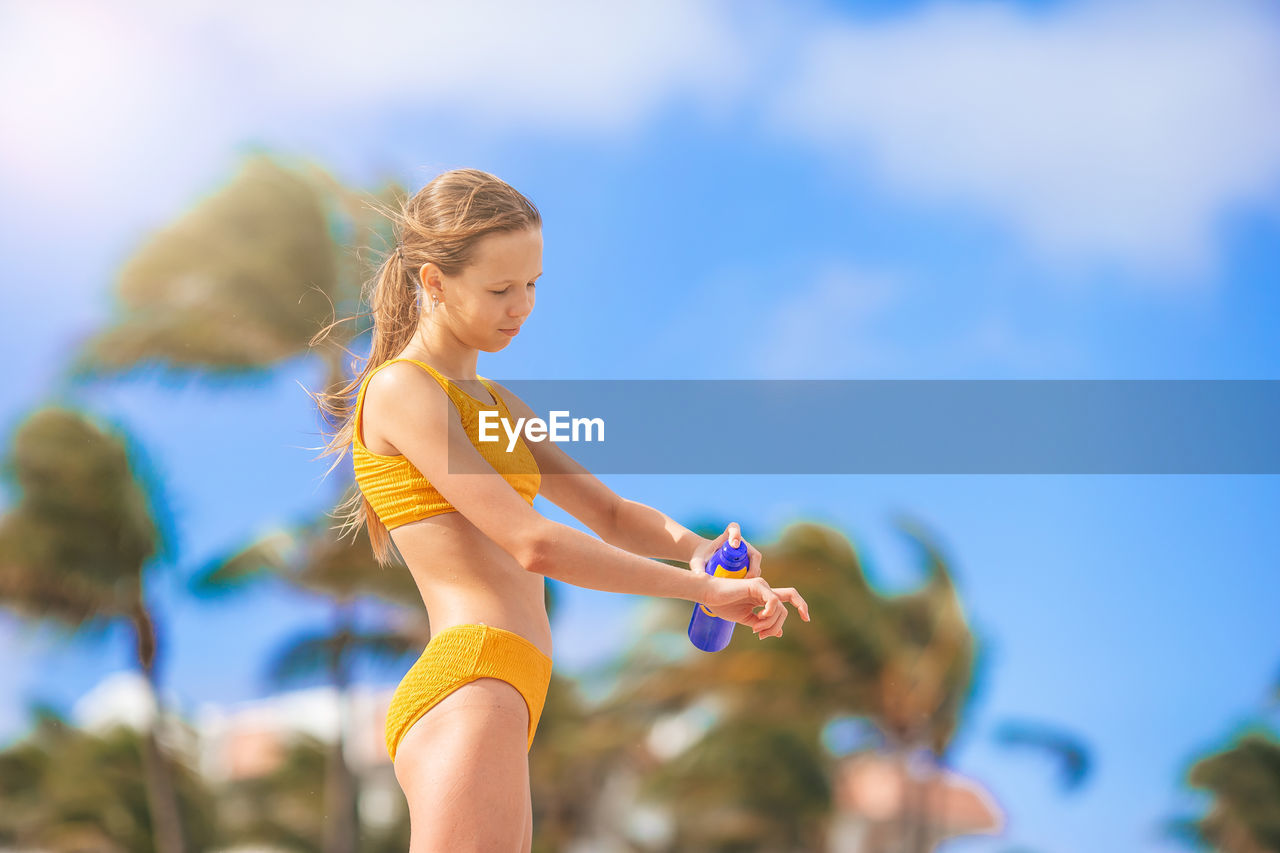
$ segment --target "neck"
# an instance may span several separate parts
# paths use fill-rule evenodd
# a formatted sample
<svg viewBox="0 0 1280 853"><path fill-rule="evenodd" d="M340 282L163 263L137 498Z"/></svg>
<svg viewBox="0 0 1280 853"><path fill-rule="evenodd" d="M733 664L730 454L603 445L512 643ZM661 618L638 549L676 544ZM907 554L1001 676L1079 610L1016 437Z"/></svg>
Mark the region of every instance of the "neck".
<svg viewBox="0 0 1280 853"><path fill-rule="evenodd" d="M448 378L462 380L475 380L477 376L478 349L465 345L443 323L424 315L416 332L404 351L407 357L417 357L428 362Z"/></svg>

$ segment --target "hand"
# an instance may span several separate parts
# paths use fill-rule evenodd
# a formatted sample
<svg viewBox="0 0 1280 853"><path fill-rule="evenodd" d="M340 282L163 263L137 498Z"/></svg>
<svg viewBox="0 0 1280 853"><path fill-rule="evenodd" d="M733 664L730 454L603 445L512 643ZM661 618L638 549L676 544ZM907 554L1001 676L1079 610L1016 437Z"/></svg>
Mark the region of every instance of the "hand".
<svg viewBox="0 0 1280 853"><path fill-rule="evenodd" d="M714 540L704 540L689 558L689 569L696 574L704 574L706 563L719 549L725 541L735 542L741 539L747 548L749 557L748 570L743 579L762 577L762 556L758 549L741 537L740 525L736 522L730 522L723 533ZM781 627L781 621L776 619L776 613L771 610L767 618L764 613L756 614L749 612L761 602L756 602L740 619L725 614L724 618L750 626L762 638L766 632ZM720 615L708 602L702 602L718 616ZM785 607L783 611L782 618L785 619ZM808 619L806 609L804 619Z"/></svg>
<svg viewBox="0 0 1280 853"><path fill-rule="evenodd" d="M739 525L735 522L730 522L723 533L714 540L704 540L695 550L689 560L689 569L696 574L704 573L706 563L719 549L724 542L731 539L742 540L748 549L749 559L749 566L748 571L744 577L749 578L761 576L762 555L756 548L742 538Z"/></svg>
<svg viewBox="0 0 1280 853"><path fill-rule="evenodd" d="M785 602L789 601L797 610L805 621L809 621L808 605L794 588L782 588L774 589L761 577L739 578L708 577L709 590L703 602L717 617L750 626L759 638L782 635L782 627L787 615ZM753 612L756 607L764 604L763 608L759 614Z"/></svg>

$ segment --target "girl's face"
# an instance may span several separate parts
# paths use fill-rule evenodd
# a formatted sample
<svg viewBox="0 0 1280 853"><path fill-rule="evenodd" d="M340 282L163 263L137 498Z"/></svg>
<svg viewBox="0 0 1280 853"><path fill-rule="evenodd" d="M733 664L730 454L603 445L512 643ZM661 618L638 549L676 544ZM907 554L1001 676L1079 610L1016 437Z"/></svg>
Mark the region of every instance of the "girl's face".
<svg viewBox="0 0 1280 853"><path fill-rule="evenodd" d="M451 332L464 344L488 352L498 351L508 346L533 309L536 290L534 282L542 273L542 236L539 228L531 228L523 231L491 234L481 240L472 264L457 276L444 277L434 264L423 265L420 275L429 301L434 294L439 300L433 319L443 321Z"/></svg>

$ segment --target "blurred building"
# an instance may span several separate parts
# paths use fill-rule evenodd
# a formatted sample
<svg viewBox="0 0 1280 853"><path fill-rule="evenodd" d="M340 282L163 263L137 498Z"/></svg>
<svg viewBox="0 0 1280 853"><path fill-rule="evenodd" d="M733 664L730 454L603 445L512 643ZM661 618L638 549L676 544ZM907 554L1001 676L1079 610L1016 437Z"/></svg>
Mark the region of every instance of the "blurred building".
<svg viewBox="0 0 1280 853"><path fill-rule="evenodd" d="M216 782L255 776L270 772L277 764L290 740L300 736L309 736L330 744L337 738L340 716L339 697L333 687L315 687L279 693L259 699L224 705L204 704L196 715L195 727L201 739L200 768L205 777ZM346 697L348 718L346 726L345 753L349 765L358 775L379 768L391 768L383 737L385 716L394 687L372 687L360 685L350 688Z"/></svg>
<svg viewBox="0 0 1280 853"><path fill-rule="evenodd" d="M976 781L931 763L927 756L866 749L840 757L835 762L833 815L827 853L919 853L935 849L942 841L962 835L999 833L1005 816L989 792ZM164 734L170 746L185 755L207 780L215 784L267 775L280 765L292 740L304 736L332 744L339 730L340 700L332 687L313 687L226 705L204 704L190 727L170 725ZM404 801L384 746L383 724L394 687L355 686L348 692L345 756L360 782L360 820L370 826L389 826L403 815ZM666 849L676 829L662 807L640 801L641 770L621 765L605 781L588 825L567 853L598 853ZM82 697L73 708L73 721L80 727L99 732L120 724L138 728L152 724L156 711L144 678L132 671L111 674ZM716 708L710 700L657 720L645 742L655 762L669 761L697 742L714 723Z"/></svg>
<svg viewBox="0 0 1280 853"><path fill-rule="evenodd" d="M308 737L332 744L337 735L340 716L339 696L332 687L317 687L279 693L259 699L224 705L208 703L200 707L191 725L170 722L159 734L167 747L215 784L267 775L278 767L293 739ZM383 740L384 720L394 687L359 686L350 689L346 697L348 715L344 753L360 784L359 808L362 822L374 827L388 826L399 818L405 805ZM133 671L123 671L109 675L82 696L73 707L72 720L77 726L97 733L121 724L139 730L155 722L155 706L145 679Z"/></svg>
<svg viewBox="0 0 1280 853"><path fill-rule="evenodd" d="M839 759L833 784L834 812L829 840L829 853L929 853L945 840L965 835L1000 833L1004 826L1004 814L986 788L976 781L938 766L928 755L866 750Z"/></svg>

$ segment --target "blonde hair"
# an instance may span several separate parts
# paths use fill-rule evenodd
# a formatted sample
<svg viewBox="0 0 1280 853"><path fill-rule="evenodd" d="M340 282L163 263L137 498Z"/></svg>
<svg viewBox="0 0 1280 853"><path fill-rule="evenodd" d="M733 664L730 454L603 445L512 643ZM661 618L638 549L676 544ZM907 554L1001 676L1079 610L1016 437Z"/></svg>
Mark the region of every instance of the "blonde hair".
<svg viewBox="0 0 1280 853"><path fill-rule="evenodd" d="M432 262L447 276L458 275L473 263L478 244L487 235L542 227L541 217L536 207L522 194L494 175L475 169L456 169L439 174L395 211L372 201L368 204L392 220L397 244L361 288L361 304L368 304L371 310L330 323L309 341L313 348L338 325L364 317L372 317L372 352L354 377L335 393L309 392L329 424L338 426L319 457L338 454L325 477L340 463L353 441L356 402L359 389L374 369L403 350L416 332L421 314L421 289L416 273L425 263ZM330 516L342 521L340 538L366 525L374 557L384 566L392 563L393 545L389 532L357 486ZM352 357L353 374L361 360L346 350Z"/></svg>

